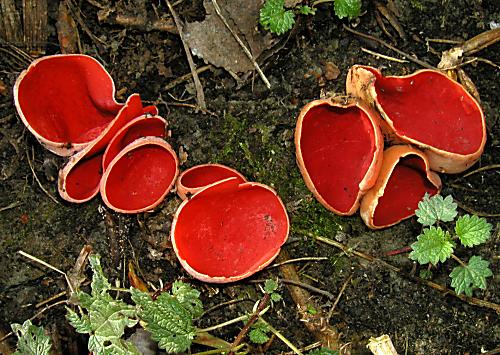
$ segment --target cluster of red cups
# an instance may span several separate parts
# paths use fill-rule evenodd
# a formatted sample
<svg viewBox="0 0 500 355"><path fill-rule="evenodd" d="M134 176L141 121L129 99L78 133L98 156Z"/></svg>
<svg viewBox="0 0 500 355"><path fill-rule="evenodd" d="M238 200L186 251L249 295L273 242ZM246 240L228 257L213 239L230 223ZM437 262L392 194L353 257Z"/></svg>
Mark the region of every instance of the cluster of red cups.
<svg viewBox="0 0 500 355"><path fill-rule="evenodd" d="M182 266L194 277L203 281L219 283L235 281L249 276L267 266L277 255L288 236L289 220L284 205L274 190L265 185L247 181L240 173L224 165L208 164L193 167L179 175L178 159L174 151L165 139L167 123L154 106L144 106L138 94L131 94L124 104L115 101L115 88L112 78L99 62L87 55L53 55L37 59L18 77L14 89L15 106L23 122L43 146L54 153L69 158L59 172L58 189L62 199L79 203L90 200L100 192L103 201L109 208L122 213L135 213L149 211L156 207L175 186L180 197L184 200L176 212L170 233L173 246Z"/></svg>
<svg viewBox="0 0 500 355"><path fill-rule="evenodd" d="M481 157L486 141L486 129L484 115L478 102L458 83L439 71L431 70L421 70L406 76L383 76L379 70L371 67L355 65L349 71L346 84L347 96L312 101L302 109L297 122L295 134L296 155L298 164L306 184L320 203L328 209L340 215L353 215L360 207L360 214L367 226L373 229L385 228L412 216L425 194L433 195L440 192L441 181L437 173L459 173L465 171Z"/></svg>

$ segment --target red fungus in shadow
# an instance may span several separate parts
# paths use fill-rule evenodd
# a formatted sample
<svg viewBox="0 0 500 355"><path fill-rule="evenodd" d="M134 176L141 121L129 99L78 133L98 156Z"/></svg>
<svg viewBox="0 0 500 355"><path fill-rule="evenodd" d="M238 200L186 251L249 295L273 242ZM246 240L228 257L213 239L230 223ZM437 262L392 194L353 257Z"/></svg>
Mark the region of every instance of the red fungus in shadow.
<svg viewBox="0 0 500 355"><path fill-rule="evenodd" d="M289 221L284 205L274 190L264 185L251 182L239 184L238 179L233 177L210 185L193 195L190 199L183 202L175 215L171 230L171 237L174 249L183 267L193 276L201 281L217 283L231 282L245 278L264 268L276 257L287 238L289 230Z"/></svg>
<svg viewBox="0 0 500 355"><path fill-rule="evenodd" d="M388 227L414 215L419 203L426 193L433 195L439 193L441 186L441 180L437 174L429 170L429 164L424 154L418 150L405 145L389 147L384 153L384 158L380 174L375 185L363 198L361 202L361 216L368 226L375 229Z"/></svg>
<svg viewBox="0 0 500 355"><path fill-rule="evenodd" d="M307 186L324 206L333 212L343 215L351 215L357 210L361 196L374 184L380 167L383 147L383 141L378 126L378 119L368 107L356 101L341 101L330 99L326 100L317 100L310 103L303 108L297 122L295 138L297 161Z"/></svg>

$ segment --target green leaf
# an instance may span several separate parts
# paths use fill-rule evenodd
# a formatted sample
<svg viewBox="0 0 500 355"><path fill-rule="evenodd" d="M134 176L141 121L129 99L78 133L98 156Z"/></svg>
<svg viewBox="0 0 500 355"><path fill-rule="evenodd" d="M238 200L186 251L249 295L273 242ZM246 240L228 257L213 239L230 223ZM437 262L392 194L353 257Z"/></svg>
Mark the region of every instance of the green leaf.
<svg viewBox="0 0 500 355"><path fill-rule="evenodd" d="M268 326L264 323L260 321L258 321L252 325L251 330L249 333L249 338L253 343L260 344L264 344L270 339L267 334L269 330Z"/></svg>
<svg viewBox="0 0 500 355"><path fill-rule="evenodd" d="M423 234L421 234L417 237L417 241L410 246L413 250L410 254L410 258L417 261L421 264L431 263L435 266L439 261L443 262L451 256L455 245L451 239L450 234L439 227L432 227L424 229Z"/></svg>
<svg viewBox="0 0 500 355"><path fill-rule="evenodd" d="M489 239L491 234L492 225L487 222L486 219L475 216L463 215L457 220L455 228L455 232L458 237L463 245L467 247L471 247L483 243Z"/></svg>
<svg viewBox="0 0 500 355"><path fill-rule="evenodd" d="M278 302L282 300L282 296L278 293L273 292L270 296L271 296L271 300L274 302Z"/></svg>
<svg viewBox="0 0 500 355"><path fill-rule="evenodd" d="M420 270L419 275L419 277L425 280L430 280L432 278L433 274L431 270L423 269L425 270Z"/></svg>
<svg viewBox="0 0 500 355"><path fill-rule="evenodd" d="M80 306L84 309L85 313L80 316L75 312L68 308L66 317L72 326L80 333L89 334L88 349L96 355L119 354L140 354L133 344L122 339L126 328L134 327L138 322L136 311L135 307L127 304L120 300L116 300L108 293L111 285L105 276L100 263L100 257L97 255L90 255L89 260L93 275L91 285L91 294L81 291L72 296L72 302Z"/></svg>
<svg viewBox="0 0 500 355"><path fill-rule="evenodd" d="M316 11L316 9L312 7L305 5L301 7L300 6L299 11L300 13L306 15L315 15Z"/></svg>
<svg viewBox="0 0 500 355"><path fill-rule="evenodd" d="M450 276L452 280L451 285L457 294L464 292L467 296L472 296L472 292L474 288L485 289L487 285L486 278L492 276L493 274L489 267L489 262L478 256L472 256L469 261L468 265L455 267L451 273Z"/></svg>
<svg viewBox="0 0 500 355"><path fill-rule="evenodd" d="M199 317L203 311L201 302L199 298L200 293L190 286L181 282L174 282L172 289L172 294L165 292L161 293L154 302L149 295L136 289L131 288L132 299L137 305L139 317L147 323L145 327L151 334L153 340L157 341L160 348L165 349L167 353L182 352L186 351L190 346L196 334L196 330L192 323L194 318Z"/></svg>
<svg viewBox="0 0 500 355"><path fill-rule="evenodd" d="M270 294L277 290L278 286L278 284L275 280L271 279L267 279L265 282L264 287L264 292L268 294Z"/></svg>
<svg viewBox="0 0 500 355"><path fill-rule="evenodd" d="M418 222L425 226L430 226L438 221L448 222L453 221L457 214L457 204L453 202L453 198L449 194L445 199L440 195L435 195L431 197L426 193L422 201L419 202L418 207L415 213L418 218Z"/></svg>
<svg viewBox="0 0 500 355"><path fill-rule="evenodd" d="M44 333L43 327L38 327L32 324L30 319L21 324L11 324L11 328L18 338L17 346L17 350L13 355L49 355L51 348L51 338Z"/></svg>
<svg viewBox="0 0 500 355"><path fill-rule="evenodd" d="M267 0L263 6L260 11L260 23L265 29L270 31L278 35L280 35L290 30L293 26L295 22L295 15L292 10L285 10L284 5L284 0Z"/></svg>
<svg viewBox="0 0 500 355"><path fill-rule="evenodd" d="M360 16L361 6L361 0L334 0L334 10L336 15L341 19L345 17L354 18Z"/></svg>
<svg viewBox="0 0 500 355"><path fill-rule="evenodd" d="M92 297L99 293L105 292L111 288L111 284L108 281L103 272L102 267L100 261L100 256L96 254L91 254L89 257L89 261L93 274L91 285L92 293Z"/></svg>

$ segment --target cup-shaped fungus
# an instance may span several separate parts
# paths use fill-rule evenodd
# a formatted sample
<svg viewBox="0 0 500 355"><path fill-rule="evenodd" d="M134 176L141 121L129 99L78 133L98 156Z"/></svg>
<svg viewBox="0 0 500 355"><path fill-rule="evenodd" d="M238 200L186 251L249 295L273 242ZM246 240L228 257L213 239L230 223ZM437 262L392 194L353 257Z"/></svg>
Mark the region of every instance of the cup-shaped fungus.
<svg viewBox="0 0 500 355"><path fill-rule="evenodd" d="M121 213L137 213L151 210L161 203L173 186L178 173L178 162L176 154L168 143L159 137L147 136L135 140L120 151L109 163L101 179L100 188L102 199L109 208Z"/></svg>
<svg viewBox="0 0 500 355"><path fill-rule="evenodd" d="M296 154L297 162L306 184L319 202L328 209L340 215L351 215L358 209L360 197L375 184L382 160L383 138L378 125L379 118L368 106L359 101L348 98L333 98L311 101L301 110L296 126L295 136Z"/></svg>
<svg viewBox="0 0 500 355"><path fill-rule="evenodd" d="M147 112L153 115L157 113L156 107L149 106L144 108L138 93L130 96L125 104L121 108L117 114L109 124L101 131L99 136L91 141L84 149L71 156L66 164L59 172L58 189L62 198L70 202L79 203L87 201L94 197L98 192L103 169L101 168L103 156L103 152L109 142L121 128L134 118ZM61 121L59 124L64 125Z"/></svg>
<svg viewBox="0 0 500 355"><path fill-rule="evenodd" d="M216 182L232 177L237 178L239 184L247 181L243 175L236 170L227 166L219 164L209 163L211 164L204 164L191 167L180 174L177 180L176 185L177 194L184 200L187 196L195 193L207 186Z"/></svg>
<svg viewBox="0 0 500 355"><path fill-rule="evenodd" d="M414 144L423 150L429 161L432 170L448 173L458 173L464 171L478 160L483 151L486 140L486 129L484 115L478 102L458 83L439 71L431 70L420 70L410 75L404 76L390 76L384 77L378 69L366 66L353 66L349 71L346 84L347 93L372 104L380 113L384 120L383 131L400 142Z"/></svg>
<svg viewBox="0 0 500 355"><path fill-rule="evenodd" d="M247 277L264 268L275 258L288 237L289 221L284 204L274 190L265 185L252 182L239 183L237 176L211 184L197 192L189 199L184 200L176 212L171 229L171 238L174 250L181 264L188 273L202 281L216 283L233 282Z"/></svg>
<svg viewBox="0 0 500 355"><path fill-rule="evenodd" d="M91 57L84 55L74 55L58 55L46 56L33 61L29 67L19 75L14 87L14 94L15 106L24 124L39 141L45 147L56 154L63 156L69 156L81 150L100 135L115 117L122 106L114 100L115 89L113 81L109 74L99 62Z"/></svg>
<svg viewBox="0 0 500 355"><path fill-rule="evenodd" d="M426 193L432 195L439 193L441 186L441 181L438 175L431 171L427 157L419 150L406 145L396 145L385 150L381 170L374 187L364 195L361 202L360 213L362 218L368 227L375 229L388 227L414 215L419 203Z"/></svg>

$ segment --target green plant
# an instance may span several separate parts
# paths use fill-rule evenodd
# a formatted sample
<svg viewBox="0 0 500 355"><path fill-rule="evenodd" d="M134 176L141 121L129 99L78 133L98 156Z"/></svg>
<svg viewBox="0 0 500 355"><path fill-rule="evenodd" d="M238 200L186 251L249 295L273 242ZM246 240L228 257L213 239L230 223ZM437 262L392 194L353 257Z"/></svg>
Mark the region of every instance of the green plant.
<svg viewBox="0 0 500 355"><path fill-rule="evenodd" d="M285 0L266 0L260 11L260 24L267 30L278 35L285 33L291 29L295 22L295 14L314 15L316 11L315 5L316 6L322 3L330 2L334 2L334 10L336 15L341 19L345 17L352 18L359 16L361 8L361 0L318 0L313 2L311 6L300 4L292 9L285 8Z"/></svg>
<svg viewBox="0 0 500 355"><path fill-rule="evenodd" d="M493 275L489 267L489 262L478 256L472 256L467 264L452 253L458 242L465 247L472 247L484 243L490 238L492 226L483 218L473 215L463 215L457 219L452 234L447 228L447 224L441 227L440 223L452 222L458 214L456 204L451 196L444 198L438 194L430 198L427 193L417 207L416 214L419 222L425 227L422 233L417 237L417 241L411 245L412 251L409 257L421 264L430 263L435 266L438 262L442 263L451 258L455 259L460 265L454 268L450 274L452 286L457 294L464 293L468 296L472 296L473 290L477 288L485 289L487 285L486 278Z"/></svg>
<svg viewBox="0 0 500 355"><path fill-rule="evenodd" d="M32 324L29 319L22 324L11 324L11 328L18 338L17 346L17 350L13 355L49 355L51 348L51 338L45 334L43 327L38 327Z"/></svg>
<svg viewBox="0 0 500 355"><path fill-rule="evenodd" d="M146 293L133 288L124 291L130 292L136 305L130 305L121 300L113 298L110 293L113 289L103 272L98 255L90 255L89 260L93 274L90 294L82 291L76 292L72 297L72 302L82 308L81 315L67 307L67 318L72 326L80 333L89 334L88 349L97 355L102 354L140 354L133 343L122 339L126 328L134 327L140 321L152 335L152 339L158 342L159 347L169 352L181 352L187 350L196 334L196 330L193 325L193 318L198 317L202 311L202 305L199 299L199 293L188 285L181 282L174 282L171 292L162 292L155 301Z"/></svg>

